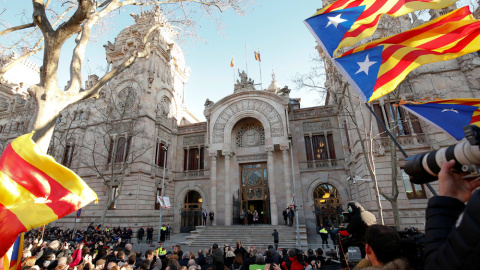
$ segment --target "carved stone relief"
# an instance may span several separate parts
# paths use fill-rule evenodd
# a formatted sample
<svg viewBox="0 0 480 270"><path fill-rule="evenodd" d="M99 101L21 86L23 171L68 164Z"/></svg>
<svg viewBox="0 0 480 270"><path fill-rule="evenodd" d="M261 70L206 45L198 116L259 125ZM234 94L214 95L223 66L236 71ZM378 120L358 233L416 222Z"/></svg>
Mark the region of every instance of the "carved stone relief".
<svg viewBox="0 0 480 270"><path fill-rule="evenodd" d="M204 136L205 135L199 135L201 136L185 137L183 139L183 144L184 146L191 145L197 145L204 144L205 141Z"/></svg>
<svg viewBox="0 0 480 270"><path fill-rule="evenodd" d="M313 122L307 123L303 123L303 131L306 132L313 132L322 131L326 129L330 129L332 126L330 121L328 119L327 121Z"/></svg>
<svg viewBox="0 0 480 270"><path fill-rule="evenodd" d="M226 108L221 112L214 125L213 132L213 143L224 143L224 137L225 127L228 121L235 115L240 112L247 111L256 111L264 115L270 125L271 137L280 137L284 135L284 131L280 114L277 111L273 106L264 101L255 99L248 99L235 102Z"/></svg>
<svg viewBox="0 0 480 270"><path fill-rule="evenodd" d="M236 136L236 146L240 148L243 147L253 147L261 145L265 145L265 132L262 126L258 124L248 124L241 127Z"/></svg>
<svg viewBox="0 0 480 270"><path fill-rule="evenodd" d="M260 161L267 160L267 155L265 154L258 154L260 155L256 155L238 156L236 158L238 163L239 162L243 162Z"/></svg>

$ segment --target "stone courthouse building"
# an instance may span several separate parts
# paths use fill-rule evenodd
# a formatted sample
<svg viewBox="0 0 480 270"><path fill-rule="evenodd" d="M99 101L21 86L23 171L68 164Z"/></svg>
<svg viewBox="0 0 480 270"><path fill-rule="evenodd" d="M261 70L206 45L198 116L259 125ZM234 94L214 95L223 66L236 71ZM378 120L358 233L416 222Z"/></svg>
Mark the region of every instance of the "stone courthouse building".
<svg viewBox="0 0 480 270"><path fill-rule="evenodd" d="M389 195L392 187L390 144L382 129L375 123L364 107L355 107L358 100L329 62L325 60L328 93L326 105L301 109L301 100L290 96L289 87L279 87L274 77L268 89L255 89L253 81L242 71L230 95L216 100L206 99L204 113L206 121L202 122L186 108L184 100L190 70L181 49L174 40L175 33L158 9L133 16L136 23L122 30L113 43L105 45L108 67L115 67L134 51L142 48L142 38L152 25L160 25L148 38L151 45L150 58L137 60L133 66L110 82L99 99L85 101L69 106L59 118L49 152L55 159L79 174L99 196L99 204L90 204L84 208L77 227L85 228L90 222L99 223L105 211L105 226L130 226L135 230L141 226L158 226L160 207L156 199L162 192L162 179L165 175L164 195L170 198L171 208L163 210L163 222L170 224L175 232L188 232L201 223L200 210L214 211L216 226L240 224L239 215L241 209L257 210L261 215L261 223L283 225L282 211L291 204L294 194L299 222L306 231L309 243L315 243L317 227L328 222L337 223L349 200L356 200L379 217L376 193L369 175L356 126L372 134L372 155L380 190ZM400 97L417 100L426 96L444 98L463 97L478 98L480 87L480 59L476 53L453 60L424 66L414 71L399 88ZM372 103L373 108L385 123L395 124L392 129L403 147L411 155L457 143L449 135L401 110L394 109L386 97ZM0 106L0 143L2 148L14 138L31 129L33 101L26 93L17 91L3 82L1 90L4 107ZM403 157L397 154L399 174L394 178L398 188L398 210L401 228L413 226L423 229L425 207L431 194L425 187L411 184L401 169ZM386 224L394 225L391 202L380 198ZM72 214L56 222L55 226L72 227L76 217ZM84 84L87 90L99 77L92 74ZM397 19L403 27L410 27L411 23L408 17ZM350 103L345 91L352 94ZM434 11L432 17L445 11ZM379 34L388 29L380 27ZM357 116L353 122L350 112Z"/></svg>

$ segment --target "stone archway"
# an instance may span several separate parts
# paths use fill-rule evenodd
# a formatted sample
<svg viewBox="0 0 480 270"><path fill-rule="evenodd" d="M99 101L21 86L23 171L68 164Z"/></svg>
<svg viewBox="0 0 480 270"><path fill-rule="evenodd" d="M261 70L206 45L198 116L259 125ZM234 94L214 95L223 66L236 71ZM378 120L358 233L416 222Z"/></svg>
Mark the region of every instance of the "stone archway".
<svg viewBox="0 0 480 270"><path fill-rule="evenodd" d="M194 190L189 190L186 194L184 198L183 205L181 213L181 223L180 232L185 233L195 230L195 227L202 225L202 216L201 218L203 198L202 198L200 193Z"/></svg>
<svg viewBox="0 0 480 270"><path fill-rule="evenodd" d="M313 192L314 207L314 211L316 218L316 226L321 226L322 223L325 226L338 225L340 216L343 210L340 197L340 193L336 187L329 183L322 183L317 185Z"/></svg>
<svg viewBox="0 0 480 270"><path fill-rule="evenodd" d="M266 137L279 137L284 136L284 131L282 119L277 110L271 105L263 100L255 99L245 99L233 103L224 109L217 118L213 127L213 143L229 143L231 138L229 133L224 131L230 131L239 120L246 117L252 117L259 120L265 128Z"/></svg>

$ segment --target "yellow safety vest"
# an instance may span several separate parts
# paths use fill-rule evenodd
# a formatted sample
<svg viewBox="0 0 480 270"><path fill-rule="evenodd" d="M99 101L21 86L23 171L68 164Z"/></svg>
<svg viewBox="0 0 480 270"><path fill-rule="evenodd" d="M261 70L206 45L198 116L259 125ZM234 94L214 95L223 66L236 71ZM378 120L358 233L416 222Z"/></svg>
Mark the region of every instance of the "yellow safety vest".
<svg viewBox="0 0 480 270"><path fill-rule="evenodd" d="M166 227L161 227L161 230L164 231L166 230Z"/></svg>
<svg viewBox="0 0 480 270"><path fill-rule="evenodd" d="M319 232L324 234L328 234L328 231L324 228L322 228Z"/></svg>
<svg viewBox="0 0 480 270"><path fill-rule="evenodd" d="M157 256L165 256L167 252L166 253L166 249L164 249L163 247L161 248L156 249L156 252Z"/></svg>

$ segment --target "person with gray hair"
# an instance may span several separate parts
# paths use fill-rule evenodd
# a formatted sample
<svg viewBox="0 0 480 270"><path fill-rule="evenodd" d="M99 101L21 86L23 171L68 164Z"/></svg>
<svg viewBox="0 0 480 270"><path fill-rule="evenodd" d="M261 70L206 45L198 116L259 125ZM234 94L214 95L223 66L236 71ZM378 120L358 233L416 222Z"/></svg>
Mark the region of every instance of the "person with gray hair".
<svg viewBox="0 0 480 270"><path fill-rule="evenodd" d="M188 265L190 253L187 251L185 251L182 256L182 258L178 261L180 266L184 266L187 267Z"/></svg>

